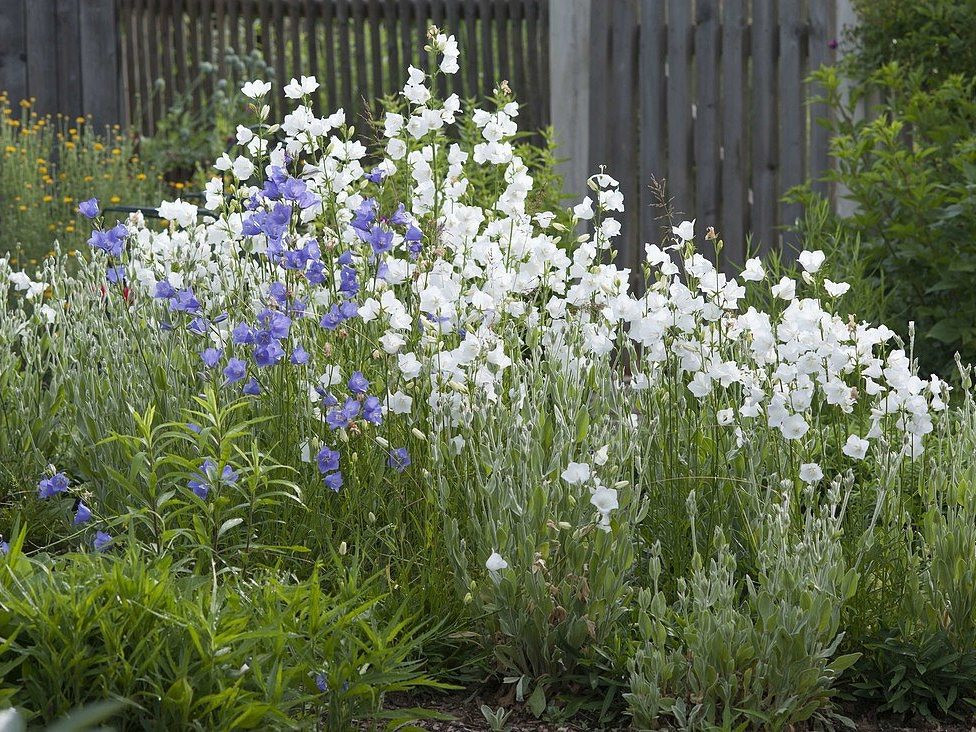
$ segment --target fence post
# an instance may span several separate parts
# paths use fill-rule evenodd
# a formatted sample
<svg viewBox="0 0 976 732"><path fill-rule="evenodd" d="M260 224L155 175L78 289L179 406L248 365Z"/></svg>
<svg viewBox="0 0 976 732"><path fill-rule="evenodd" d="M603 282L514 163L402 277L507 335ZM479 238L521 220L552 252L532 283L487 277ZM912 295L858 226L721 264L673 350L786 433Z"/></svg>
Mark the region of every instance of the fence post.
<svg viewBox="0 0 976 732"><path fill-rule="evenodd" d="M592 0L549 0L550 116L558 145L557 156L563 160L557 168L563 179L565 192L574 196L582 196L589 173L590 100L591 8Z"/></svg>

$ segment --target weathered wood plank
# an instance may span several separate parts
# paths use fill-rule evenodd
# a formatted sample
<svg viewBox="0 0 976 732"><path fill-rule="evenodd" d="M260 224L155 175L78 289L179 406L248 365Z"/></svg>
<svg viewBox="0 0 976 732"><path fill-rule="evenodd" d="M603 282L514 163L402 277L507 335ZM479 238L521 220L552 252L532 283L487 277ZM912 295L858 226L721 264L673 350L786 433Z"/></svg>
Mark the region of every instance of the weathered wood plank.
<svg viewBox="0 0 976 732"><path fill-rule="evenodd" d="M57 87L54 81L57 71L56 57L57 39L54 19L56 8L54 0L33 0L30 9L25 16L26 83L30 96L35 97L34 109L42 114L52 114L58 112ZM0 1L0 16L3 15L3 3ZM132 70L127 68L127 74L131 76ZM5 46L0 39L0 50ZM0 81L0 89L5 87ZM0 26L4 22L0 18Z"/></svg>
<svg viewBox="0 0 976 732"><path fill-rule="evenodd" d="M389 92L394 93L400 84L404 68L400 61L397 18L397 5L387 0L383 3L384 13L384 24L386 43L385 45L389 67Z"/></svg>
<svg viewBox="0 0 976 732"><path fill-rule="evenodd" d="M97 126L121 123L121 96L115 6L114 0L90 0L80 5L78 31L80 38L80 72L83 80L82 89L83 112L92 116L93 123ZM104 40L106 34L110 40Z"/></svg>
<svg viewBox="0 0 976 732"><path fill-rule="evenodd" d="M147 4L143 27L146 34L147 44L145 55L148 60L148 84L142 91L144 95L144 105L150 116L151 122L147 132L154 132L163 109L161 92L157 88L161 75L160 38L160 16L159 0L147 0ZM61 53L59 51L59 62Z"/></svg>
<svg viewBox="0 0 976 732"><path fill-rule="evenodd" d="M780 164L777 196L781 198L790 188L803 182L805 174L804 163L806 148L806 117L802 92L803 84L801 65L802 42L805 28L799 5L791 0L779 0L779 55L778 74L779 158ZM801 204L780 202L778 219L780 238L785 256L796 256L798 244L797 236L788 231L802 213Z"/></svg>
<svg viewBox="0 0 976 732"><path fill-rule="evenodd" d="M696 18L694 52L696 83L696 112L694 124L695 184L696 191L695 198L697 203L694 214L703 227L719 226L719 191L721 167L719 139L719 71L720 11L719 0L698 0L696 4ZM706 256L713 257L713 250L706 248Z"/></svg>
<svg viewBox="0 0 976 732"><path fill-rule="evenodd" d="M664 214L650 186L652 177L658 179L667 178L667 111L668 105L666 67L667 37L665 6L660 0L642 0L641 11L641 34L639 52L640 137L639 142L640 166L639 170L640 242L658 242L661 238L662 223L657 219Z"/></svg>
<svg viewBox="0 0 976 732"><path fill-rule="evenodd" d="M464 0L464 19L466 34L466 51L463 55L467 68L463 71L466 75L465 96L475 98L480 96L482 89L478 55L476 51L478 47L476 0Z"/></svg>
<svg viewBox="0 0 976 732"><path fill-rule="evenodd" d="M0 90L6 90L14 102L28 97L28 78L25 21L26 8L23 0L0 0Z"/></svg>
<svg viewBox="0 0 976 732"><path fill-rule="evenodd" d="M338 0L335 27L338 34L339 46L340 77L342 81L340 103L346 113L346 117L349 122L355 123L357 106L355 102L355 90L353 86L353 66L350 36L350 11L348 0Z"/></svg>
<svg viewBox="0 0 976 732"><path fill-rule="evenodd" d="M616 242L619 253L619 262L634 272L638 269L638 194L638 156L634 154L637 131L637 105L635 97L637 58L637 0L620 0L612 5L610 19L611 72L610 81L610 108L608 131L609 138L613 143L608 156L609 172L618 179L625 202L625 212L611 214L621 222L621 233Z"/></svg>
<svg viewBox="0 0 976 732"><path fill-rule="evenodd" d="M777 81L775 49L776 11L774 0L754 0L752 11L751 47L752 61L752 117L750 127L752 142L751 231L760 251L767 252L778 243L775 233L777 202L777 143L778 135L776 93Z"/></svg>
<svg viewBox="0 0 976 732"><path fill-rule="evenodd" d="M808 168L814 191L825 196L830 192L829 184L822 179L829 168L829 129L820 121L826 121L831 113L829 107L821 103L810 103L808 111L810 135L810 148ZM831 46L833 24L833 3L821 2L811 2L809 10L810 19L809 26L808 46L809 52L807 74L826 64L833 63L834 52ZM823 90L817 84L806 87L808 98L814 98L822 94Z"/></svg>
<svg viewBox="0 0 976 732"><path fill-rule="evenodd" d="M610 21L610 12L607 6L601 3L591 6L590 31L590 49L591 59L589 80L590 94L589 129L589 147L587 175L597 170L599 166L609 163L608 127L609 99L609 67L611 58Z"/></svg>
<svg viewBox="0 0 976 732"><path fill-rule="evenodd" d="M368 0L369 36L369 62L372 84L368 98L371 108L371 113L379 110L378 99L388 91L388 87L384 83L384 62L381 42L382 20L382 10L380 0Z"/></svg>
<svg viewBox="0 0 976 732"><path fill-rule="evenodd" d="M340 91L337 86L335 41L334 36L335 24L334 7L332 3L324 3L320 5L322 16L322 22L324 26L324 45L326 64L326 76L327 80L326 87L328 91L326 109L330 113L335 112L342 105Z"/></svg>
<svg viewBox="0 0 976 732"><path fill-rule="evenodd" d="M184 0L169 0L172 7L171 14L171 30L174 40L174 59L175 65L173 91L174 97L183 94L187 88L190 75L190 70L187 60L185 33L186 24L184 10Z"/></svg>
<svg viewBox="0 0 976 732"><path fill-rule="evenodd" d="M549 9L549 3L544 0L536 0L538 15L538 27L532 42L539 50L539 61L536 67L540 78L539 90L535 99L545 100L550 98L550 79L549 75L550 61L550 47L548 41ZM545 127L549 122L550 117L546 111L547 105L536 103L529 111L533 114L528 115L529 129Z"/></svg>
<svg viewBox="0 0 976 732"><path fill-rule="evenodd" d="M478 10L479 14L479 29L478 46L480 51L483 72L482 81L482 94L489 94L500 80L497 76L494 58L494 36L492 19L495 6L492 0L481 0Z"/></svg>
<svg viewBox="0 0 976 732"><path fill-rule="evenodd" d="M324 112L325 106L324 98L329 81L323 74L319 66L319 58L318 54L319 40L317 30L317 11L315 0L303 0L303 11L305 27L305 35L304 44L308 54L308 60L309 74L315 75L320 84L313 96L315 111L320 114Z"/></svg>
<svg viewBox="0 0 976 732"><path fill-rule="evenodd" d="M719 232L724 242L723 262L730 266L745 263L745 238L748 224L747 211L749 180L748 155L748 128L745 122L746 84L746 34L748 26L747 0L724 0L722 25L721 86L721 140L723 157L721 168L721 215Z"/></svg>
<svg viewBox="0 0 976 732"><path fill-rule="evenodd" d="M692 182L692 109L691 86L691 41L692 27L691 5L685 0L670 0L668 23L668 81L667 86L668 108L668 192L673 201L676 214L694 218L696 207Z"/></svg>

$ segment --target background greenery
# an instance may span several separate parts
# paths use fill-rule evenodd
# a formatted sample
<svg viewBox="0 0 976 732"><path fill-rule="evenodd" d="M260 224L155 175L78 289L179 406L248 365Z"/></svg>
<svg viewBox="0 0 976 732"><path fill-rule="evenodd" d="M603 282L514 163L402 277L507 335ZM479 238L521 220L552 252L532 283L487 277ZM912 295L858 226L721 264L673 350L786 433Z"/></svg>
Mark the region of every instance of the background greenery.
<svg viewBox="0 0 976 732"><path fill-rule="evenodd" d="M857 259L858 290L876 293L878 318L909 338L911 320L919 347L915 351L924 369L952 376L956 351L966 363L976 359L976 299L971 292L976 260L976 138L976 25L972 21L976 6L972 0L864 0L854 4L861 21L847 40L848 52L837 66L824 68L813 74L833 114L831 148L837 164L828 179L843 186L843 194L855 205L852 216L834 219L848 262ZM795 196L812 206L813 196L807 190Z"/></svg>

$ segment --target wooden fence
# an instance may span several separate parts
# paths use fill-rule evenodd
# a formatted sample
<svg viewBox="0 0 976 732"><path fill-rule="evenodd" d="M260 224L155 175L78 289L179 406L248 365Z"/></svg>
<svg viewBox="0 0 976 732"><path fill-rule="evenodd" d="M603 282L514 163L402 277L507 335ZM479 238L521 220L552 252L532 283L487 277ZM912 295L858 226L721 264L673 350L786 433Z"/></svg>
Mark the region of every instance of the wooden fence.
<svg viewBox="0 0 976 732"><path fill-rule="evenodd" d="M441 94L457 93L463 98L489 96L500 80L507 79L527 103L521 123L528 129L539 129L548 124L548 0L117 0L125 86L130 117L150 132L163 112L181 97L211 94L213 79L227 77L230 72L225 58L228 50L243 58L257 50L270 66L279 93L274 99L275 114L281 114L281 88L290 78L314 74L322 83L313 100L321 112L343 108L353 122L376 110L375 100L402 89L408 65L427 67L427 32L431 23L456 36L465 50L461 74L439 79ZM196 85L202 63L215 67L218 73ZM150 97L132 92L156 88Z"/></svg>
<svg viewBox="0 0 976 732"><path fill-rule="evenodd" d="M72 117L90 113L98 124L122 122L124 117L119 69L120 60L113 0L0 0L0 90L6 90L14 100L35 97L35 107L43 113L62 113Z"/></svg>
<svg viewBox="0 0 976 732"><path fill-rule="evenodd" d="M558 136L563 145L589 164L584 169L592 171L602 163L620 182L629 206L623 232L627 259L635 264L642 254L642 242L661 240L662 211L649 184L652 176L666 180L666 191L677 211L697 220L699 232L712 225L725 238L727 262L741 264L746 254L746 238L751 232L755 249L783 248L788 255L795 244L784 232L800 213L799 207L779 200L790 187L821 176L829 165L827 131L815 121L828 115L826 108L808 101L817 93L804 81L810 72L833 59L838 37L838 3L833 0L556 0L552 12L551 25L573 35L574 42L563 47L553 43L553 89L588 89L588 119ZM582 190L582 168L567 169L570 190ZM580 5L588 9L588 25L579 23ZM555 124L568 113L554 109L559 100L553 96ZM560 13L560 9L578 19L574 28ZM589 47L589 59L577 49ZM824 183L815 186L826 193Z"/></svg>
<svg viewBox="0 0 976 732"><path fill-rule="evenodd" d="M420 64L428 24L437 24L458 37L462 48L462 73L442 82L441 92L478 97L490 92L501 78L509 80L523 105L522 129L538 129L552 122L563 150L566 190L582 195L587 175L601 165L620 180L628 205L621 246L626 261L637 269L644 243L661 239L660 209L648 184L652 176L665 180L675 209L722 233L729 262L742 262L749 233L759 249L791 248L783 233L800 211L779 199L791 186L821 175L828 165L826 131L815 123L827 111L807 102L814 91L804 81L810 71L833 60L840 21L850 16L849 0L0 0L0 85L15 97L35 95L40 110L94 114L98 121L130 121L151 132L168 106L181 97L203 98L212 93L214 80L230 73L225 51L262 52L278 84L302 73L316 75L322 84L316 101L323 112L342 106L354 122L371 110L367 101L399 90L407 63ZM194 87L202 63L216 66L218 73Z"/></svg>

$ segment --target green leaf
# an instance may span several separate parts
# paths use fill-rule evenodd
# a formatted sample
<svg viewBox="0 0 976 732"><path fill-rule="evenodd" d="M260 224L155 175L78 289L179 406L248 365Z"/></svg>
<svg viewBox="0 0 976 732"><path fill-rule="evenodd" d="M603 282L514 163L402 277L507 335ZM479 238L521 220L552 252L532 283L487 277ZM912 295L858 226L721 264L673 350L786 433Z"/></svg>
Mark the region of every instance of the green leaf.
<svg viewBox="0 0 976 732"><path fill-rule="evenodd" d="M244 519L239 517L228 519L223 522L218 531L218 538L231 529L243 523Z"/></svg>
<svg viewBox="0 0 976 732"><path fill-rule="evenodd" d="M528 704L534 716L538 719L546 709L546 698L544 688L542 684L537 684L528 700Z"/></svg>

